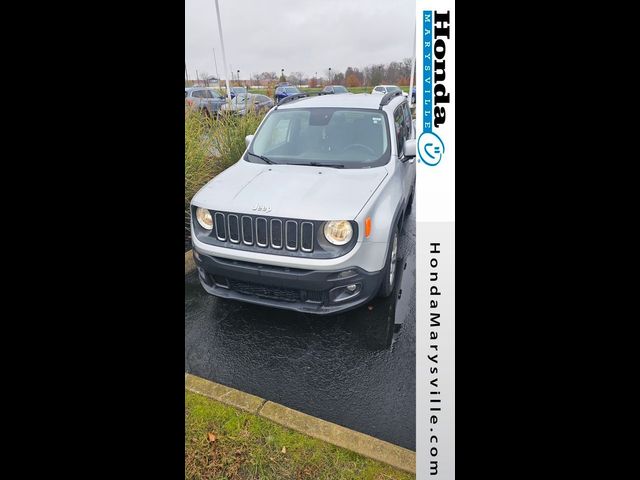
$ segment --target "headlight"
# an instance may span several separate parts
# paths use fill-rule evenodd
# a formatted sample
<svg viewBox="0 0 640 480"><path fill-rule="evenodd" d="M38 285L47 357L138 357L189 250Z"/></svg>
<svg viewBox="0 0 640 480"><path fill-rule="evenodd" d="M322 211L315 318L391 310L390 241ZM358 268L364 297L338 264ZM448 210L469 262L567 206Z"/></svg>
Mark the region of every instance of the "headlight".
<svg viewBox="0 0 640 480"><path fill-rule="evenodd" d="M330 221L325 223L324 230L324 235L328 241L335 245L344 245L351 240L353 233L353 229L349 221L343 220L338 221Z"/></svg>
<svg viewBox="0 0 640 480"><path fill-rule="evenodd" d="M198 207L196 210L196 216L197 220L201 227L207 230L213 230L213 221L212 216L209 210Z"/></svg>

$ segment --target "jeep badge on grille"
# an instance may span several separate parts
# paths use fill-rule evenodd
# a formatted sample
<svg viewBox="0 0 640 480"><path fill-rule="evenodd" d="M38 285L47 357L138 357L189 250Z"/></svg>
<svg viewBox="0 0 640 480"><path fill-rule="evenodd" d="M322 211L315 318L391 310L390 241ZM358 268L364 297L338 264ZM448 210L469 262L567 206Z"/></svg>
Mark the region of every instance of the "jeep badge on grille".
<svg viewBox="0 0 640 480"><path fill-rule="evenodd" d="M257 204L253 207L253 211L264 212L266 213L271 211L271 207L269 206Z"/></svg>

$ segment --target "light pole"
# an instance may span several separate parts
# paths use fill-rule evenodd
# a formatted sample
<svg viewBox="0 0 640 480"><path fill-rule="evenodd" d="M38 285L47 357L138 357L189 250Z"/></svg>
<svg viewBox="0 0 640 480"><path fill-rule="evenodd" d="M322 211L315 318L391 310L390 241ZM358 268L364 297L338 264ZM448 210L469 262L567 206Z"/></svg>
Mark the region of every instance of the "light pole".
<svg viewBox="0 0 640 480"><path fill-rule="evenodd" d="M332 84L331 75L331 70L332 70L330 66L328 70L329 72L329 82L330 86Z"/></svg>
<svg viewBox="0 0 640 480"><path fill-rule="evenodd" d="M226 86L227 94L227 98L230 102L231 97L230 93L230 88L227 73L228 72L227 67L226 57L223 39L221 24L220 13L219 9L218 0L215 0L216 11L217 15L217 20L222 51L223 59L224 74Z"/></svg>
<svg viewBox="0 0 640 480"><path fill-rule="evenodd" d="M238 84L240 87L240 71L238 68L237 72L237 76Z"/></svg>
<svg viewBox="0 0 640 480"><path fill-rule="evenodd" d="M282 67L281 72L281 79L284 78L284 70Z"/></svg>
<svg viewBox="0 0 640 480"><path fill-rule="evenodd" d="M413 94L414 78L414 74L416 58L416 27L414 23L414 30L413 49L412 54L411 71L410 75L409 98L409 107L415 106L413 104ZM416 99L417 101L417 94Z"/></svg>

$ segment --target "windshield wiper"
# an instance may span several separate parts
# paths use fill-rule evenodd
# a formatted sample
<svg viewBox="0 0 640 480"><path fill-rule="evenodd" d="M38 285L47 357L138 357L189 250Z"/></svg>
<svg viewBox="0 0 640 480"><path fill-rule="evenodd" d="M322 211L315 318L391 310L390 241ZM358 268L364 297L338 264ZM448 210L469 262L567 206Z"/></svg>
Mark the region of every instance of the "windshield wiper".
<svg viewBox="0 0 640 480"><path fill-rule="evenodd" d="M268 164L275 164L278 162L275 162L264 156L249 152L247 153L262 160L264 162Z"/></svg>
<svg viewBox="0 0 640 480"><path fill-rule="evenodd" d="M346 166L342 164L326 163L314 162L310 162L308 163L286 163L289 165L311 166L325 167L336 168L343 168Z"/></svg>

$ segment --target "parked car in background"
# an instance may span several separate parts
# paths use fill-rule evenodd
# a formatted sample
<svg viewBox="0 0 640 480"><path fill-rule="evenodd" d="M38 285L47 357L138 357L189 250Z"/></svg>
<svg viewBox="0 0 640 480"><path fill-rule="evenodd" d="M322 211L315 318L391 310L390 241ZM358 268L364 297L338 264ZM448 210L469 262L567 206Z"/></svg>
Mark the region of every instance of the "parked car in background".
<svg viewBox="0 0 640 480"><path fill-rule="evenodd" d="M411 94L411 103L414 104L415 104L416 100L416 86L413 86Z"/></svg>
<svg viewBox="0 0 640 480"><path fill-rule="evenodd" d="M274 106L274 101L266 95L256 94L239 94L232 99L230 103L222 105L221 113L232 112L236 114L243 115L252 110L256 112L262 112L268 110Z"/></svg>
<svg viewBox="0 0 640 480"><path fill-rule="evenodd" d="M400 89L398 86L392 85L379 85L375 87L374 87L371 93L374 94L378 94L383 95L385 94L394 92L399 91L407 98L408 94Z"/></svg>
<svg viewBox="0 0 640 480"><path fill-rule="evenodd" d="M185 87L185 105L198 110L209 116L215 116L220 109L220 108L226 101L225 97L220 94L216 89L204 87Z"/></svg>
<svg viewBox="0 0 640 480"><path fill-rule="evenodd" d="M236 97L238 95L247 94L248 92L246 88L247 87L231 87L230 90L231 97L232 99Z"/></svg>
<svg viewBox="0 0 640 480"><path fill-rule="evenodd" d="M297 95L304 94L297 87L289 85L290 86L280 86L276 88L275 93L275 99L276 103L280 102L283 99L289 96L293 95Z"/></svg>
<svg viewBox="0 0 640 480"><path fill-rule="evenodd" d="M416 175L416 151L415 128L407 100L398 91L380 97L366 94L332 95L287 99L267 114L255 134L246 136L247 148L237 162L205 185L191 200L191 228L194 258L201 284L208 293L220 297L312 314L331 314L356 308L377 295L384 297L392 295L402 265L398 250L399 236L413 201Z"/></svg>
<svg viewBox="0 0 640 480"><path fill-rule="evenodd" d="M344 86L338 85L329 85L324 87L324 88L320 93L319 91L319 95L336 94L351 93Z"/></svg>

